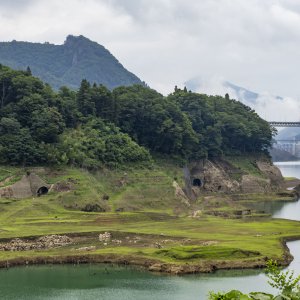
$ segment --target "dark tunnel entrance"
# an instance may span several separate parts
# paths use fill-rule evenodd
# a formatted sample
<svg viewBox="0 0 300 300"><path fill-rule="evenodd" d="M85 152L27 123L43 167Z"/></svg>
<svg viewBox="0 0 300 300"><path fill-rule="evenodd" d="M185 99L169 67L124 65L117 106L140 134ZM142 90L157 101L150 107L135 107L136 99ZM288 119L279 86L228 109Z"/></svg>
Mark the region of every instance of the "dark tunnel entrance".
<svg viewBox="0 0 300 300"><path fill-rule="evenodd" d="M201 179L197 178L194 178L192 184L193 186L200 187L202 186L202 182Z"/></svg>
<svg viewBox="0 0 300 300"><path fill-rule="evenodd" d="M37 196L39 197L48 193L48 188L44 186L43 186L39 188L37 192Z"/></svg>

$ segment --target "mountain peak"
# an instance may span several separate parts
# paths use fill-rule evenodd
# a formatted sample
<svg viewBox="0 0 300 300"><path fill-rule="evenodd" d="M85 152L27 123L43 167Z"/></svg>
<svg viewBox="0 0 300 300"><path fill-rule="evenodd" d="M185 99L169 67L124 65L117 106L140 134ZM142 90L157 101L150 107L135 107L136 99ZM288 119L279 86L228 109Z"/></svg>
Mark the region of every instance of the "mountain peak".
<svg viewBox="0 0 300 300"><path fill-rule="evenodd" d="M72 35L68 35L65 40L64 45L68 45L80 42L83 43L81 42L85 42L94 43L91 40L82 35L76 36Z"/></svg>
<svg viewBox="0 0 300 300"><path fill-rule="evenodd" d="M136 84L143 84L139 78L124 68L120 62L103 46L89 39L82 35L76 36L72 35L68 35L63 45L54 45L47 43L42 44L26 42L16 42L0 43L0 63L15 69L25 70L29 65L33 75L39 77L56 89L64 85L74 89L78 88L82 79L86 79L92 83L102 84L110 89L120 86L126 86Z"/></svg>

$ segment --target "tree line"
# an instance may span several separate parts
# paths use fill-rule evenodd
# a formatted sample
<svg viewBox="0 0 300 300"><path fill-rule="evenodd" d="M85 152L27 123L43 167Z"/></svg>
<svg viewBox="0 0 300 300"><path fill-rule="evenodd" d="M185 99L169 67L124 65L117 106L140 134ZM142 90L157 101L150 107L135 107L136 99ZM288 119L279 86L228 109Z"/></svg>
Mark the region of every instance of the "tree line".
<svg viewBox="0 0 300 300"><path fill-rule="evenodd" d="M91 84L86 80L82 80L79 90L75 91L63 86L56 93L51 87L32 75L29 68L25 71L16 71L0 64L0 162L18 165L47 164L70 164L90 168L96 168L104 165L113 167L128 163L149 163L156 154L170 156L186 161L231 154L240 155L250 152L266 152L270 146L273 132L268 123L259 117L255 112L245 105L226 96L209 96L175 88L174 92L166 97L154 90L141 85L135 85L127 87L118 87L111 91L102 85Z"/></svg>

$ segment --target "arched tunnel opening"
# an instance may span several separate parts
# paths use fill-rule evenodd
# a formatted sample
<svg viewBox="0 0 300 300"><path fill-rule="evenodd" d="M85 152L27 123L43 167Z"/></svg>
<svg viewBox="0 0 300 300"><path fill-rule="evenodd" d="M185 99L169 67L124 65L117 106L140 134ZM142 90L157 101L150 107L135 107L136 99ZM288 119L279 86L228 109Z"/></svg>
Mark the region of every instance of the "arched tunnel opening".
<svg viewBox="0 0 300 300"><path fill-rule="evenodd" d="M202 186L202 182L201 179L197 178L194 178L192 184L193 186L200 187Z"/></svg>
<svg viewBox="0 0 300 300"><path fill-rule="evenodd" d="M37 192L37 196L39 197L48 193L48 188L44 186L43 186L39 188Z"/></svg>

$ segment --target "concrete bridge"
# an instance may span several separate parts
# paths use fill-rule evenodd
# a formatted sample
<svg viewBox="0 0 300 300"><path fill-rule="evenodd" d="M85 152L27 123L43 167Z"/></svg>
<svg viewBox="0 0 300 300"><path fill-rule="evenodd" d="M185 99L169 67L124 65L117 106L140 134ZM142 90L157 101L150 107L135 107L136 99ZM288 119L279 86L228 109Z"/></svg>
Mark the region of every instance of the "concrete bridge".
<svg viewBox="0 0 300 300"><path fill-rule="evenodd" d="M300 122L284 122L272 121L267 122L272 126L275 127L300 127Z"/></svg>
<svg viewBox="0 0 300 300"><path fill-rule="evenodd" d="M276 140L276 142L285 143L293 143L300 142L300 140L292 139L288 139L290 140Z"/></svg>

